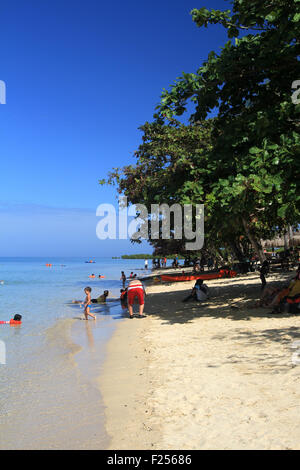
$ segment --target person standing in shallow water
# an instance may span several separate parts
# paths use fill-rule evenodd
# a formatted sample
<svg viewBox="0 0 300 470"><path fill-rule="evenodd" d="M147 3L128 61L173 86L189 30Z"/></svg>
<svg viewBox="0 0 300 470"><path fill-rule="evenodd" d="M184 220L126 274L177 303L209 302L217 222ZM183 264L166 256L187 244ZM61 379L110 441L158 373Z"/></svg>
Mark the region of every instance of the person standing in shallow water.
<svg viewBox="0 0 300 470"><path fill-rule="evenodd" d="M126 280L126 276L124 272L124 271L121 271L121 276L120 280L122 280L123 286L124 289L125 287Z"/></svg>

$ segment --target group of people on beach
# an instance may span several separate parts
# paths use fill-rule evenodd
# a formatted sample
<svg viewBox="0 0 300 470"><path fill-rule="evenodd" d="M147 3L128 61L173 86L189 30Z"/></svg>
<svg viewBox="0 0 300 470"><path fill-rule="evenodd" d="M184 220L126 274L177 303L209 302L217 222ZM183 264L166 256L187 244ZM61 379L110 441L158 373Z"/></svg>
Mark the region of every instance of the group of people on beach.
<svg viewBox="0 0 300 470"><path fill-rule="evenodd" d="M143 315L144 307L144 298L146 294L145 288L142 282L137 278L137 274L133 272L130 273L128 282L128 286L126 287L127 278L124 271L121 271L121 276L120 280L122 281L123 287L120 292L120 299L122 308L128 308L129 314L130 319L134 318L133 309L133 305L136 299L139 305L139 312L136 318L141 318L146 317ZM85 297L84 301L74 301L71 303L76 303L81 305L84 309L84 316L86 321L90 317L96 320L96 316L91 312L90 308L92 304L98 304L105 303L109 294L109 290L105 290L102 295L96 298L91 297L92 288L88 286L84 288Z"/></svg>
<svg viewBox="0 0 300 470"><path fill-rule="evenodd" d="M253 308L260 307L273 308L272 313L280 313L282 312L300 314L300 264L297 270L296 276L289 280L279 287L277 286L267 286L266 277L269 272L269 265L268 260L262 263L260 270L260 278L262 283L260 300L254 304ZM187 297L183 299L183 303L192 300L199 302L204 302L208 300L210 296L208 286L204 283L202 279L198 279L193 287L191 292Z"/></svg>
<svg viewBox="0 0 300 470"><path fill-rule="evenodd" d="M154 258L152 262L154 268L165 268L167 265L167 259L165 256L161 258Z"/></svg>
<svg viewBox="0 0 300 470"><path fill-rule="evenodd" d="M262 274L262 268L261 271L261 279L263 276L262 283L263 281L262 293L260 299L255 306L263 307L268 308L273 308L272 313L279 313L283 312L290 313L300 313L300 265L299 265L295 276L287 282L280 286L267 286L266 283L265 277L268 272L265 267Z"/></svg>
<svg viewBox="0 0 300 470"><path fill-rule="evenodd" d="M257 307L263 307L272 308L274 313L278 313L284 311L292 313L300 313L300 265L299 265L296 276L279 288L278 286L267 286L266 277L269 272L269 263L265 260L260 269L260 277L262 284L262 291L260 299L255 305ZM123 310L128 308L129 314L129 318L134 318L133 309L133 305L136 299L140 307L139 308L138 318L143 318L144 304L144 300L146 293L144 285L132 271L127 279L124 271L121 271L121 279L123 287L120 291L120 299ZM204 302L208 300L210 296L209 289L202 279L198 279L189 295L183 299L183 303L192 300L199 302ZM85 319L87 320L89 316L95 319L97 318L91 313L90 308L91 304L100 303L105 303L110 291L106 290L97 298L91 298L91 293L92 289L87 286L84 290L86 296L83 303Z"/></svg>
<svg viewBox="0 0 300 470"><path fill-rule="evenodd" d="M90 312L90 308L91 304L101 303L105 303L107 298L109 294L109 291L107 290L104 291L103 294L96 298L91 299L91 296L92 288L88 286L84 288L84 292L86 296L84 301L79 301L75 300L71 303L78 304L80 304L84 309L84 316L87 321L89 316L95 319L96 321L96 316L94 315Z"/></svg>

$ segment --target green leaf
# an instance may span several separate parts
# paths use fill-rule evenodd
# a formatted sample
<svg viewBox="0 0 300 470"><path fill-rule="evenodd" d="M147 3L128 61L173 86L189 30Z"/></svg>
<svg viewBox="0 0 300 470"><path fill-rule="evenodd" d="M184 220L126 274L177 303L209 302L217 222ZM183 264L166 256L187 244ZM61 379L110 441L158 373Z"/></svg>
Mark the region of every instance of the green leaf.
<svg viewBox="0 0 300 470"><path fill-rule="evenodd" d="M294 16L292 21L296 23L298 23L300 20L300 13L296 13Z"/></svg>
<svg viewBox="0 0 300 470"><path fill-rule="evenodd" d="M251 154L255 154L253 155L259 154L262 150L257 147L252 147L249 149L249 153Z"/></svg>

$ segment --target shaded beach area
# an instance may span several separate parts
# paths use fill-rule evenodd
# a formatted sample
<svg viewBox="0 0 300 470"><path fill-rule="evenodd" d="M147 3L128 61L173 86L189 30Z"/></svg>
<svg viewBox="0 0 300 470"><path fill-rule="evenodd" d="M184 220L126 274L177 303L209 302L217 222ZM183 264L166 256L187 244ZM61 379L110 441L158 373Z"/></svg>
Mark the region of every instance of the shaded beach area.
<svg viewBox="0 0 300 470"><path fill-rule="evenodd" d="M127 449L299 449L300 435L300 423L298 418L300 369L292 360L295 341L300 340L300 328L299 317L288 314L271 314L270 310L252 307L260 295L260 281L256 273L252 273L238 278L209 281L211 297L207 303L182 302L193 286L193 281L161 285L148 286L145 309L148 318L124 321L118 327L109 344L107 358L100 384L106 411L106 427L110 440L110 448ZM282 275L272 274L267 281L271 284L290 279L293 273Z"/></svg>

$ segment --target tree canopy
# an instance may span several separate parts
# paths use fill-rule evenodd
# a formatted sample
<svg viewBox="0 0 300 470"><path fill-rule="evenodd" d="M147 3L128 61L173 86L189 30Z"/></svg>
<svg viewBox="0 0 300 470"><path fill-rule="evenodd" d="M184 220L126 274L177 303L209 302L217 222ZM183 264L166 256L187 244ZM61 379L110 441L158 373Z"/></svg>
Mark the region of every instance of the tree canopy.
<svg viewBox="0 0 300 470"><path fill-rule="evenodd" d="M300 77L299 57L300 47L300 0L270 0L266 2L257 1L236 0L232 2L232 10L220 11L203 8L191 10L192 20L200 27L221 23L226 28L229 39L218 54L213 51L195 73L183 73L170 88L163 91L152 123L146 123L140 128L143 133L143 141L136 153L136 164L112 171L108 181L117 184L119 193L124 193L132 204L143 203L148 207L153 203L205 204L205 245L217 249L227 245L240 259L245 253L245 241L249 241L253 249L263 261L264 256L260 246L260 239L272 238L276 233L282 233L288 225L298 226L300 217L299 204L300 155L299 119L300 105L292 102L292 83ZM183 115L188 117L189 124L183 124L177 120ZM187 115L190 101L194 106L193 114Z"/></svg>

